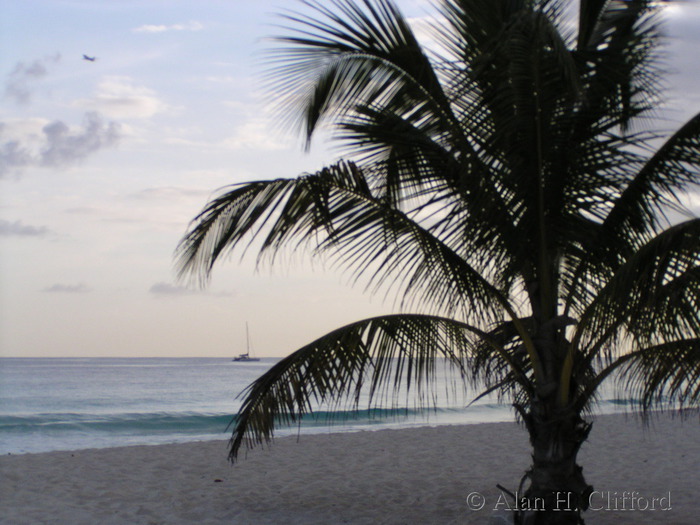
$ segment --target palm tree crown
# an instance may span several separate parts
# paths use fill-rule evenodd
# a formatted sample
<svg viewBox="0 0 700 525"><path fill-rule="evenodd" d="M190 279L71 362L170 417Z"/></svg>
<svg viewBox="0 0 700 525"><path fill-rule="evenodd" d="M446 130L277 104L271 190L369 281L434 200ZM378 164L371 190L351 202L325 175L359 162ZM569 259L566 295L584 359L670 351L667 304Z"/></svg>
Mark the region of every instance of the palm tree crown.
<svg viewBox="0 0 700 525"><path fill-rule="evenodd" d="M269 79L276 84L283 122L295 126L309 142L320 127L328 124L344 148L344 159L314 174L235 185L207 204L177 248L181 274L207 278L217 260L252 236L261 238L261 255L299 244L332 258L377 289L393 288L405 310L413 312L358 321L328 334L287 356L247 389L231 440L232 460L242 444L252 445L271 438L277 417L293 421L311 409L312 401L349 396L356 401L364 385L375 395L388 383L409 388L431 382L435 357L445 357L464 380L509 396L529 431L534 453L529 495L534 497L562 487L585 498L587 486L574 459L591 426L580 417L590 406L601 383L615 371L644 410L666 400L685 406L700 401L700 220L690 214L670 222L667 216L683 211L678 196L700 181L700 114L667 137L650 129L648 118L660 103L658 1L581 0L577 18L565 0L441 0L428 51L420 45L411 26L390 0L308 0L311 14L288 13L289 32L273 55ZM577 523L577 514L533 517L543 523Z"/></svg>

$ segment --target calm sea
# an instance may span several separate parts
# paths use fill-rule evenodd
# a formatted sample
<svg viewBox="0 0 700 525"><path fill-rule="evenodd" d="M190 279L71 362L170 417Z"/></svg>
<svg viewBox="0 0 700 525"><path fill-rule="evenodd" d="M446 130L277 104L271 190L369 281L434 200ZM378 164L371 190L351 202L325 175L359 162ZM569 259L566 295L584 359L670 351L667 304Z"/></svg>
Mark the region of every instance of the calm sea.
<svg viewBox="0 0 700 525"><path fill-rule="evenodd" d="M56 358L0 358L0 453L24 453L133 445L170 443L228 438L227 426L240 405L237 395L250 383L275 363L278 359L266 359L251 363L236 363L220 358ZM511 421L514 416L509 406L500 404L493 398L486 398L467 408L462 400L449 404L438 402L437 407L428 411L410 410L348 413L342 410L320 409L316 417L305 418L300 428L281 428L275 435L350 431L385 428L402 428L426 425ZM601 402L601 412L624 410L624 403L611 398Z"/></svg>

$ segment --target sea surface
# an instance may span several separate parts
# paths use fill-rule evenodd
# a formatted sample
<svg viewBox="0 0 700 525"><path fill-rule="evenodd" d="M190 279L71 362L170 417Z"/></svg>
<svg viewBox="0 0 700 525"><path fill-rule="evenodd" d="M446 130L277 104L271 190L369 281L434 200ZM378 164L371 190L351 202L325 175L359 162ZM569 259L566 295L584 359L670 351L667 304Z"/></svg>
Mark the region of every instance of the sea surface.
<svg viewBox="0 0 700 525"><path fill-rule="evenodd" d="M230 438L228 426L242 402L238 396L250 383L276 363L278 359L264 358L258 362L238 363L222 358L0 358L0 454L11 454L135 445L146 445ZM456 396L429 402L430 410L420 410L414 404L407 410L396 410L393 406L380 410L369 411L360 402L360 410L353 412L344 407L316 407L315 417L305 417L300 426L292 428L280 427L276 436L304 433L343 432L387 428L404 428L428 425L464 424L514 420L513 410L491 395L467 407L473 392L465 397ZM613 412L625 410L626 402L611 395L600 400L598 412ZM438 392L448 379L438 377Z"/></svg>

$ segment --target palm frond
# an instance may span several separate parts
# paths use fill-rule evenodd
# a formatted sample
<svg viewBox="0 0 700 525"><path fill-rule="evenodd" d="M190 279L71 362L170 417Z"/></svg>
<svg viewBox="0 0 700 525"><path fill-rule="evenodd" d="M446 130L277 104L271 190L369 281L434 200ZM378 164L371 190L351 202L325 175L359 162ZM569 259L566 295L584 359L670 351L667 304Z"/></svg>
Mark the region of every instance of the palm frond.
<svg viewBox="0 0 700 525"><path fill-rule="evenodd" d="M676 408L697 404L700 399L700 338L688 338L686 339L666 342L632 351L608 360L606 365L590 380L585 383L573 404L582 409L588 405L602 384L613 379L625 390L634 405L644 413L653 408L667 409Z"/></svg>
<svg viewBox="0 0 700 525"><path fill-rule="evenodd" d="M297 179L257 182L236 188L211 202L196 219L176 252L181 276L208 274L217 259L241 243L245 236L264 236L260 250L261 256L268 253L273 255L283 247L311 242L318 253L331 253L339 266L354 270L355 280L367 274L369 284L377 291L394 279L394 285L403 288L405 297L419 298L443 313L464 315L470 311L484 320L498 317L504 309L514 311L501 292L461 256L404 212L389 206L358 167L351 163L341 163L312 174Z"/></svg>
<svg viewBox="0 0 700 525"><path fill-rule="evenodd" d="M604 32L600 29L601 18L605 9L606 5L610 3L610 0L580 0L579 5L579 18L578 41L578 48L585 48L594 46L599 39L594 37L594 33L600 34Z"/></svg>
<svg viewBox="0 0 700 525"><path fill-rule="evenodd" d="M633 0L629 1L582 1L577 53L586 69L584 77L587 81L587 109L599 108L606 119L615 123L623 132L628 129L633 119L651 109L658 101L660 78L658 46L660 42L659 17L659 3L651 0Z"/></svg>
<svg viewBox="0 0 700 525"><path fill-rule="evenodd" d="M233 422L234 428L230 444L230 457L234 461L242 445L250 447L270 441L277 425L288 425L299 421L304 414L310 414L322 403L345 401L355 409L364 398L368 409L384 405L395 406L414 390L419 406L428 406L434 398L434 380L442 365L453 372L455 381L444 394L454 396L469 382L479 385L481 379L468 373L469 359L475 340L489 336L477 328L451 319L431 316L403 314L379 317L356 322L333 331L284 358L253 383L241 395L245 401Z"/></svg>
<svg viewBox="0 0 700 525"><path fill-rule="evenodd" d="M642 247L619 268L603 290L599 292L594 302L581 314L572 345L580 344L579 350L592 357L603 348L606 342L621 335L631 337L635 346L639 347L700 334L700 271L700 219L692 219L671 227L658 235Z"/></svg>
<svg viewBox="0 0 700 525"><path fill-rule="evenodd" d="M652 408L682 408L689 405L696 405L700 399L700 338L689 339L674 341L647 348L634 353L620 368L620 383L629 394L637 406L645 412Z"/></svg>
<svg viewBox="0 0 700 525"><path fill-rule="evenodd" d="M640 247L650 240L663 226L662 221L668 212L673 210L684 213L678 197L700 183L700 115L697 115L671 136L661 148L641 165L632 178L621 186L618 194L612 187L606 191L613 191L606 199L601 195L608 208L599 223L580 224L576 231L588 233L572 238L582 249L577 252L570 252L570 261L577 261L565 272L566 309L582 310L615 272ZM624 160L631 166L639 165L639 160L624 154L620 160Z"/></svg>
<svg viewBox="0 0 700 525"><path fill-rule="evenodd" d="M262 181L236 185L207 204L203 210L192 220L190 229L177 246L175 256L179 279L183 279L189 275L199 278L201 285L208 280L215 262L221 259L249 233L254 237L259 232L259 228L268 221L281 206L297 182L289 179L279 179L272 181Z"/></svg>
<svg viewBox="0 0 700 525"><path fill-rule="evenodd" d="M393 102L396 111L418 118L416 108L431 107L425 115L431 114L448 129L456 127L449 122L450 109L434 71L406 20L392 2L385 0L354 2L347 0L332 0L329 4L311 0L304 3L316 16L291 13L285 16L292 36L277 38L285 46L270 52L271 91L277 97L288 122L303 129L308 142L322 121L353 113L358 107Z"/></svg>
<svg viewBox="0 0 700 525"><path fill-rule="evenodd" d="M614 202L613 207L602 225L601 232L618 240L634 232L642 242L649 234L657 230L659 219L664 210L678 204L678 196L692 186L700 184L700 113L691 119L669 138L663 146L649 159Z"/></svg>

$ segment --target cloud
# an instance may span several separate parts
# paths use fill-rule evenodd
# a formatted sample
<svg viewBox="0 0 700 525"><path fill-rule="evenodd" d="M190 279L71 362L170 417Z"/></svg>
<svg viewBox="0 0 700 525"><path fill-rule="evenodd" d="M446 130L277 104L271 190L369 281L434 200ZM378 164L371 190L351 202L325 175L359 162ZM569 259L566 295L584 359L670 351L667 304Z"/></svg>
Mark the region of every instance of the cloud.
<svg viewBox="0 0 700 525"><path fill-rule="evenodd" d="M35 118L27 125L28 121L10 122L0 122L0 178L8 173L28 167L67 167L79 162L100 150L115 145L121 137L121 126L114 122L105 122L97 112L89 112L84 115L82 126L72 128L62 121L58 120L46 123ZM35 125L41 122L45 123L40 130L32 129L31 124Z"/></svg>
<svg viewBox="0 0 700 525"><path fill-rule="evenodd" d="M695 191L690 191L683 197L682 195L680 198L687 208L696 216L700 216L700 190L693 190Z"/></svg>
<svg viewBox="0 0 700 525"><path fill-rule="evenodd" d="M48 72L47 67L60 61L60 53L53 56L35 60L30 63L18 62L12 72L8 76L5 86L5 96L11 100L18 104L25 105L31 102L32 93L31 84L46 76Z"/></svg>
<svg viewBox="0 0 700 525"><path fill-rule="evenodd" d="M31 152L18 141L11 141L0 144L0 178L17 169L26 167L37 163ZM0 137L2 137L4 128L4 124L0 122Z"/></svg>
<svg viewBox="0 0 700 525"><path fill-rule="evenodd" d="M47 139L47 144L42 154L42 165L60 167L68 165L80 160L101 149L114 145L120 137L120 127L118 123L112 122L106 124L97 112L90 112L85 115L82 128L74 132L64 123L60 121L55 121L45 127L43 131Z"/></svg>
<svg viewBox="0 0 700 525"><path fill-rule="evenodd" d="M275 151L285 149L286 144L275 135L269 128L269 120L263 117L252 117L238 126L233 135L229 136L219 144L226 149L235 150L244 150Z"/></svg>
<svg viewBox="0 0 700 525"><path fill-rule="evenodd" d="M664 7L664 14L668 23L664 30L667 35L667 46L664 50L666 57L671 60L666 64L669 68L668 85L668 91L664 94L667 100L679 110L678 121L684 121L694 116L700 101L700 92L697 88L700 84L700 67L698 69L697 50L700 45L700 33L697 29L700 25L700 4L696 2L676 2Z"/></svg>
<svg viewBox="0 0 700 525"><path fill-rule="evenodd" d="M211 191L198 188L190 188L171 186L159 187L147 188L135 193L127 195L128 199L152 201L153 200L165 200L171 202L177 200L195 198L205 198L211 195Z"/></svg>
<svg viewBox="0 0 700 525"><path fill-rule="evenodd" d="M175 296L192 295L199 292L195 291L183 286L178 286L163 282L159 282L151 286L149 292L157 296Z"/></svg>
<svg viewBox="0 0 700 525"><path fill-rule="evenodd" d="M198 31L203 29L205 27L199 22L195 21L191 21L185 24L159 25L143 25L132 29L133 32L142 33L159 33L171 31Z"/></svg>
<svg viewBox="0 0 700 525"><path fill-rule="evenodd" d="M204 290L198 290L163 282L158 282L149 288L149 293L159 297L175 297L195 295L204 296L218 297L222 298L235 296L233 293L224 291L222 292L211 292Z"/></svg>
<svg viewBox="0 0 700 525"><path fill-rule="evenodd" d="M73 294L78 293L87 293L92 291L92 289L83 283L75 285L55 284L45 288L41 291L49 293L69 293Z"/></svg>
<svg viewBox="0 0 700 525"><path fill-rule="evenodd" d="M5 220L0 220L0 237L9 237L13 236L24 237L41 237L47 235L50 231L46 226L38 226L26 225L19 221L12 222Z"/></svg>
<svg viewBox="0 0 700 525"><path fill-rule="evenodd" d="M145 119L165 110L169 107L157 97L154 91L143 86L134 85L132 78L124 77L106 77L98 84L97 91L92 98L78 100L74 104L97 111L113 118L136 119Z"/></svg>

